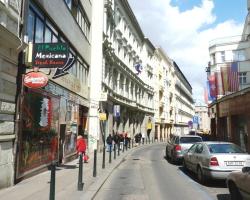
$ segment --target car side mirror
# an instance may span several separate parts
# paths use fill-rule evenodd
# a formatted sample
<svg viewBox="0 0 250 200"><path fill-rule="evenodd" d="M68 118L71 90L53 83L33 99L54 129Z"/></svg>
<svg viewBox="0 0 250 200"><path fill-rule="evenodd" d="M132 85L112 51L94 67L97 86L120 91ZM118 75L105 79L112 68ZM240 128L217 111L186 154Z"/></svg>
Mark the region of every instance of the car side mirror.
<svg viewBox="0 0 250 200"><path fill-rule="evenodd" d="M246 166L248 167L243 167L242 170L243 173L250 173L250 166Z"/></svg>

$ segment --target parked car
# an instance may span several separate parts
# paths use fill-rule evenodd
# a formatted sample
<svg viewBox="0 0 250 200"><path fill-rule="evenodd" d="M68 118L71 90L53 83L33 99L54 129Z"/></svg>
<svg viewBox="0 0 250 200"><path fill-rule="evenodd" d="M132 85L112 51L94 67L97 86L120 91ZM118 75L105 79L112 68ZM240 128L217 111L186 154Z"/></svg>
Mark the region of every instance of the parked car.
<svg viewBox="0 0 250 200"><path fill-rule="evenodd" d="M188 150L194 143L203 141L201 140L203 139L199 136L193 135L183 135L179 136L173 136L170 141L169 140L166 146L166 150L165 154L166 158L171 160L174 163L180 161L182 161L184 152Z"/></svg>
<svg viewBox="0 0 250 200"><path fill-rule="evenodd" d="M184 155L183 167L190 170L197 174L197 177L200 183L206 183L207 178L216 179L226 179L229 174L234 171L240 171L244 166L247 160L250 160L250 155L248 154L238 146L232 143L226 142L200 142L193 145Z"/></svg>
<svg viewBox="0 0 250 200"><path fill-rule="evenodd" d="M248 167L243 167L241 172L233 172L228 175L226 182L231 196L231 200L250 200L250 166L246 166Z"/></svg>

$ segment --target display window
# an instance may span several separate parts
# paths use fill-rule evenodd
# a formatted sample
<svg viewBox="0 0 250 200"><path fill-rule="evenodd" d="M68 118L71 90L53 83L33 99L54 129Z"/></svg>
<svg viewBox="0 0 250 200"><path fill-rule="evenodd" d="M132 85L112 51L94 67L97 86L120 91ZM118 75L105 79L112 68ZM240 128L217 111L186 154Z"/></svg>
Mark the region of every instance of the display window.
<svg viewBox="0 0 250 200"><path fill-rule="evenodd" d="M37 90L28 89L24 93L22 104L21 119L21 125L19 149L18 170L18 175L21 176L27 172L41 166L50 164L53 160L54 161L58 159L58 131L59 109L59 98L53 96L48 93Z"/></svg>

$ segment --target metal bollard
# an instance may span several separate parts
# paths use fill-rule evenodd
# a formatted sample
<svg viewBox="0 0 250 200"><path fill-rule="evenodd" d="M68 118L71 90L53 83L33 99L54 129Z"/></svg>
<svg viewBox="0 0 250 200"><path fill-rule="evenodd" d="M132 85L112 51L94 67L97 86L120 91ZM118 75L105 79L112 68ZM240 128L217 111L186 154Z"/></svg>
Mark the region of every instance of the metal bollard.
<svg viewBox="0 0 250 200"><path fill-rule="evenodd" d="M133 147L134 140L132 138L132 149Z"/></svg>
<svg viewBox="0 0 250 200"><path fill-rule="evenodd" d="M51 172L50 187L50 191L49 200L55 200L55 177L56 167L56 163L53 161L52 160L51 167Z"/></svg>
<svg viewBox="0 0 250 200"><path fill-rule="evenodd" d="M102 169L105 169L105 152L106 148L107 147L103 146L103 156L102 165Z"/></svg>
<svg viewBox="0 0 250 200"><path fill-rule="evenodd" d="M147 137L146 139L146 145L147 143Z"/></svg>
<svg viewBox="0 0 250 200"><path fill-rule="evenodd" d="M78 181L78 191L82 191L83 189L83 184L82 180L83 172L83 157L82 152L79 157L79 166Z"/></svg>
<svg viewBox="0 0 250 200"><path fill-rule="evenodd" d="M125 145L123 141L123 153L124 151L124 145Z"/></svg>
<svg viewBox="0 0 250 200"><path fill-rule="evenodd" d="M116 144L114 144L114 159L116 159Z"/></svg>
<svg viewBox="0 0 250 200"><path fill-rule="evenodd" d="M96 177L97 173L97 151L95 148L94 153L94 158L93 171L93 177Z"/></svg>
<svg viewBox="0 0 250 200"><path fill-rule="evenodd" d="M120 142L118 145L118 157L120 154Z"/></svg>
<svg viewBox="0 0 250 200"><path fill-rule="evenodd" d="M109 163L111 163L111 148L113 147L110 147L109 150Z"/></svg>

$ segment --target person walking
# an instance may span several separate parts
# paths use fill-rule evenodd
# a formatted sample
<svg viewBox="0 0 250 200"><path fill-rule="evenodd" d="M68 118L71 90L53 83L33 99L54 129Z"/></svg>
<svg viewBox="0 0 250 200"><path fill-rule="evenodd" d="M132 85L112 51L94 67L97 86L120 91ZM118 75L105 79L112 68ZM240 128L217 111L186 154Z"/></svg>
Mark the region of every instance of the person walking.
<svg viewBox="0 0 250 200"><path fill-rule="evenodd" d="M142 136L142 144L144 144L145 140L145 133L143 131Z"/></svg>
<svg viewBox="0 0 250 200"><path fill-rule="evenodd" d="M76 148L78 155L82 154L83 158L85 163L87 163L87 159L86 152L87 147L86 142L82 135L78 135L77 140Z"/></svg>
<svg viewBox="0 0 250 200"><path fill-rule="evenodd" d="M112 149L113 138L110 133L108 137L107 136L106 142L108 145L108 151L110 151L111 153Z"/></svg>
<svg viewBox="0 0 250 200"><path fill-rule="evenodd" d="M153 126L151 120L151 118L149 118L147 125L147 136L150 141L150 134Z"/></svg>

